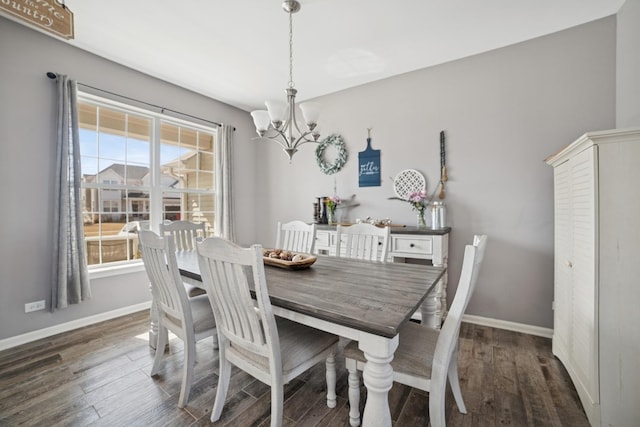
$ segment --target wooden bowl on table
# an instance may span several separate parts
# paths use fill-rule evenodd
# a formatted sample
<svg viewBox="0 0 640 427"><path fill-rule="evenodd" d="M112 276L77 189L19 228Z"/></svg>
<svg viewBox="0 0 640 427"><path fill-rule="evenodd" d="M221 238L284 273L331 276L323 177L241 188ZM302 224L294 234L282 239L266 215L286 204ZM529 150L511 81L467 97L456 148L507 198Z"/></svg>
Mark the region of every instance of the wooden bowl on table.
<svg viewBox="0 0 640 427"><path fill-rule="evenodd" d="M276 249L263 249L263 258L264 264L285 269L294 270L298 270L308 268L317 260L317 257L313 255L304 253L298 253Z"/></svg>

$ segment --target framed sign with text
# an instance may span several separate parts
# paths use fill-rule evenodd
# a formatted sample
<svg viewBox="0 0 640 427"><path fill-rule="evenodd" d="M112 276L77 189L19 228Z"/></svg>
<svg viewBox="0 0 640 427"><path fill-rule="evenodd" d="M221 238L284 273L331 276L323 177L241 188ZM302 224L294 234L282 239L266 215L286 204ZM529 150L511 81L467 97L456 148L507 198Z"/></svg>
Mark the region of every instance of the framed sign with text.
<svg viewBox="0 0 640 427"><path fill-rule="evenodd" d="M0 14L4 15L16 21L27 23L37 28L41 29L68 40L74 38L74 29L73 14L64 4L60 4L57 0L50 0L46 1L40 0L2 0L0 3Z"/></svg>
<svg viewBox="0 0 640 427"><path fill-rule="evenodd" d="M372 187L381 185L381 177L380 150L371 149L371 143L370 132L367 141L367 146L365 150L358 153L359 163L358 167L359 183L359 187Z"/></svg>

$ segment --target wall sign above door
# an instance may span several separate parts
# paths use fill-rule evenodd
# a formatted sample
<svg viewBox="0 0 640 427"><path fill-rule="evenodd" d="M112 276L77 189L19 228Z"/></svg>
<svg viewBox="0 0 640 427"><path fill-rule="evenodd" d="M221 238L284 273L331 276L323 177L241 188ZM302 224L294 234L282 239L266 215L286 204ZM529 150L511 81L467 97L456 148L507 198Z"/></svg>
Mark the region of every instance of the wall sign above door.
<svg viewBox="0 0 640 427"><path fill-rule="evenodd" d="M359 161L358 173L359 175L359 187L366 187L381 186L380 172L381 174L380 156L381 150L374 150L371 146L370 127L368 130L367 146L365 150L358 153Z"/></svg>
<svg viewBox="0 0 640 427"><path fill-rule="evenodd" d="M64 5L55 0L0 0L0 13L18 22L22 21L44 30L65 39L74 39L74 33L73 13Z"/></svg>

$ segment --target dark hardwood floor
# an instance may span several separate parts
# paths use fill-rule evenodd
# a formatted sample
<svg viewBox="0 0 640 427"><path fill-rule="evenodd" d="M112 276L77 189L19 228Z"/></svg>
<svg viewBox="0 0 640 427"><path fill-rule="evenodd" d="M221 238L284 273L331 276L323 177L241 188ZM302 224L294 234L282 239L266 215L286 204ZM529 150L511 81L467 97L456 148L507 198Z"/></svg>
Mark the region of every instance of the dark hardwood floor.
<svg viewBox="0 0 640 427"><path fill-rule="evenodd" d="M218 368L217 353L208 340L198 344L194 383L187 408L177 409L182 365L182 341L172 338L161 376L149 378L153 354L147 343L148 312L140 312L0 352L0 426L30 425L37 426L210 426L209 418L215 395ZM459 347L459 368L462 390L469 414L459 414L450 391L447 397L447 421L449 426L589 426L574 387L561 363L551 355L551 340L543 338L486 327L463 323ZM285 426L348 426L347 378L341 354L338 359L337 408L326 408L324 366L320 364L285 387ZM244 426L269 426L270 389L241 371L234 369L229 392L222 419L214 425ZM428 393L395 384L388 395L394 426L428 426ZM367 394L363 386L361 407Z"/></svg>

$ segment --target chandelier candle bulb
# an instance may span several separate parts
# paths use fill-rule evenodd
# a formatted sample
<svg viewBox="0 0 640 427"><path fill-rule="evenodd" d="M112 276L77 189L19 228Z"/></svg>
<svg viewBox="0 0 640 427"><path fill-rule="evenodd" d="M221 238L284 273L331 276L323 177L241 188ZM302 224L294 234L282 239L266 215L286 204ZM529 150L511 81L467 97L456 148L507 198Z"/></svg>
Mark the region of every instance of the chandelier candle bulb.
<svg viewBox="0 0 640 427"><path fill-rule="evenodd" d="M275 129L279 129L281 126L286 116L287 105L285 102L276 100L265 101L270 120Z"/></svg>
<svg viewBox="0 0 640 427"><path fill-rule="evenodd" d="M305 119L305 122L309 130L313 131L317 124L318 119L320 114L320 104L316 102L307 102L300 104L300 108Z"/></svg>
<svg viewBox="0 0 640 427"><path fill-rule="evenodd" d="M258 110L251 112L257 132L262 137L267 130L269 126L270 122L270 117L267 111L261 110Z"/></svg>

